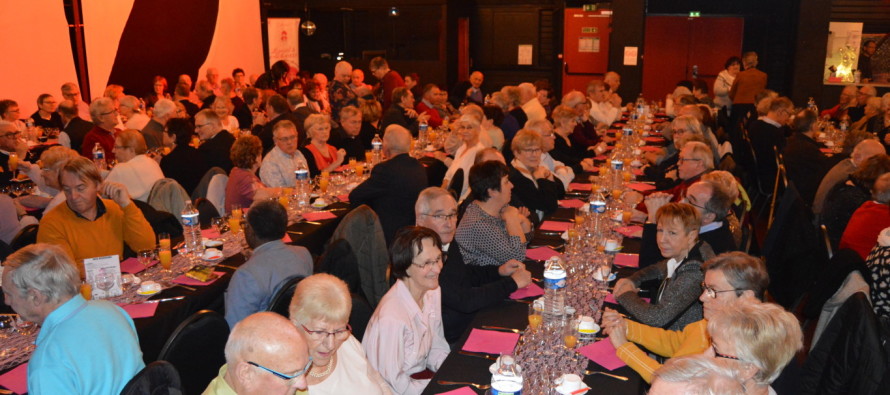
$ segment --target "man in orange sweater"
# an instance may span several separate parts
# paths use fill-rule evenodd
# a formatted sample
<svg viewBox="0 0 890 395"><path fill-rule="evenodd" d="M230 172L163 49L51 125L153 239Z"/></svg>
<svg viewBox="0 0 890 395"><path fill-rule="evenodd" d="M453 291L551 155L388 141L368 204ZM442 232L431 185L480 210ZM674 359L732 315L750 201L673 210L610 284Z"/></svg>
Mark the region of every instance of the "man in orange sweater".
<svg viewBox="0 0 890 395"><path fill-rule="evenodd" d="M103 182L97 168L88 158L77 158L66 163L59 172L60 184L66 197L66 204L60 204L45 214L40 224L37 237L37 242L59 245L76 263L82 279L85 275L83 259L113 255L123 256L125 242L134 251L153 248L155 244L155 234L139 208L132 202L125 187L117 183Z"/></svg>

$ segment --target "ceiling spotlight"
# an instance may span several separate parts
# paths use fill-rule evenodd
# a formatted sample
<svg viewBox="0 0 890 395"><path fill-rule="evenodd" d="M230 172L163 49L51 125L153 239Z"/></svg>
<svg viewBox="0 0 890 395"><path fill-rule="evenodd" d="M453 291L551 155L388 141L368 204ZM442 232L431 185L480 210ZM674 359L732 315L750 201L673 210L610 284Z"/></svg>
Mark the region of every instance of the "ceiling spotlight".
<svg viewBox="0 0 890 395"><path fill-rule="evenodd" d="M396 7L394 6L390 8L389 12L389 16L394 17L398 17L400 13L399 9Z"/></svg>

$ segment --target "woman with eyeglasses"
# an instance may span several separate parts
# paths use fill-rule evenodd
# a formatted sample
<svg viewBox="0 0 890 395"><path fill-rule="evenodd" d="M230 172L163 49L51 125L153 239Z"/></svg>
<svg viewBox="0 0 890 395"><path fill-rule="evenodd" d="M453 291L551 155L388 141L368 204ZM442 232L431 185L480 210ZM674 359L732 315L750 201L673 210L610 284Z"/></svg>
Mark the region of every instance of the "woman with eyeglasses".
<svg viewBox="0 0 890 395"><path fill-rule="evenodd" d="M549 153L554 159L563 163L567 166L571 167L576 174L586 171L593 171L595 167L592 158L584 158L578 155L578 149L573 147L573 143L569 136L573 133L578 123L578 117L574 109L565 105L559 105L552 111L553 127L553 132L555 136L554 148ZM581 151L587 150L584 146Z"/></svg>
<svg viewBox="0 0 890 395"><path fill-rule="evenodd" d="M509 179L513 186L513 195L523 206L536 213L539 221L546 215L553 213L558 208L558 200L566 194L561 182L541 163L543 142L542 137L536 132L522 128L514 137L511 144L514 157L510 164Z"/></svg>
<svg viewBox="0 0 890 395"><path fill-rule="evenodd" d="M289 310L290 319L306 339L313 364L306 377L310 394L340 394L345 388L360 389L366 395L391 394L389 386L369 363L361 344L352 334L349 320L352 304L350 293L346 284L340 279L330 274L320 273L308 277L300 281L295 289Z"/></svg>
<svg viewBox="0 0 890 395"><path fill-rule="evenodd" d="M362 342L369 361L396 394L412 395L421 393L429 383L433 374L440 366L451 350L445 339L441 311L441 293L438 278L443 265L440 239L437 233L427 228L413 226L402 228L397 234L390 248L392 275L398 279L381 300L370 320Z"/></svg>
<svg viewBox="0 0 890 395"><path fill-rule="evenodd" d="M603 314L602 323L605 331L616 350L617 356L635 370L648 382L652 381L654 372L661 367L660 363L643 351L638 345L661 356L670 358L703 353L711 346L708 331L708 320L727 306L745 304L760 303L769 284L769 277L762 260L740 252L730 252L719 255L703 264L704 280L699 287L704 319L688 324L680 330L666 330L626 319L614 310L608 309Z"/></svg>

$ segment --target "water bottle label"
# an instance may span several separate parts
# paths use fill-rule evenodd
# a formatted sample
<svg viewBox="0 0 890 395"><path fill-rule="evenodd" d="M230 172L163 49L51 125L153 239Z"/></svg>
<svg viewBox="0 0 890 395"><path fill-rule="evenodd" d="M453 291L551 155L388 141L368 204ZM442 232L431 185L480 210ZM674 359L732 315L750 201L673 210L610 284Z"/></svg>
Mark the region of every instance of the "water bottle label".
<svg viewBox="0 0 890 395"><path fill-rule="evenodd" d="M181 221L183 225L184 226L199 226L199 216L196 212L195 214L182 214L181 217Z"/></svg>
<svg viewBox="0 0 890 395"><path fill-rule="evenodd" d="M100 151L98 151L93 153L93 157L97 160L104 159L104 153Z"/></svg>
<svg viewBox="0 0 890 395"><path fill-rule="evenodd" d="M623 128L623 132L624 136L632 136L633 134L633 129L631 128Z"/></svg>
<svg viewBox="0 0 890 395"><path fill-rule="evenodd" d="M616 170L620 171L623 170L624 164L625 163L621 160L612 160L611 162L611 166L612 170Z"/></svg>
<svg viewBox="0 0 890 395"><path fill-rule="evenodd" d="M593 213L601 214L605 212L606 207L605 202L596 201L590 203L590 207L589 211Z"/></svg>
<svg viewBox="0 0 890 395"><path fill-rule="evenodd" d="M304 169L300 169L302 170L296 170L295 173L296 180L301 181L305 181L309 179L309 174L308 170Z"/></svg>
<svg viewBox="0 0 890 395"><path fill-rule="evenodd" d="M521 395L522 384L510 381L492 383L491 392L492 395Z"/></svg>
<svg viewBox="0 0 890 395"><path fill-rule="evenodd" d="M382 148L382 142L372 142L372 145L373 149L378 150Z"/></svg>
<svg viewBox="0 0 890 395"><path fill-rule="evenodd" d="M420 124L419 127L419 131L426 131L428 128L428 124Z"/></svg>
<svg viewBox="0 0 890 395"><path fill-rule="evenodd" d="M566 285L566 278L563 273L563 276L558 278L549 278L545 275L544 281L545 289L563 289Z"/></svg>

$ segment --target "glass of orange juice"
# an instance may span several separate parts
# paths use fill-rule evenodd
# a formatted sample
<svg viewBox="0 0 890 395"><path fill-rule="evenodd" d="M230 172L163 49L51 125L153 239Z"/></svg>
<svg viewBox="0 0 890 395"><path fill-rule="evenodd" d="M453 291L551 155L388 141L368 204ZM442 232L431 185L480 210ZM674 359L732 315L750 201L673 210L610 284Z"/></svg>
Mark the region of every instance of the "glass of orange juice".
<svg viewBox="0 0 890 395"><path fill-rule="evenodd" d="M371 163L373 162L374 154L372 150L366 150L365 153L365 158L367 163Z"/></svg>
<svg viewBox="0 0 890 395"><path fill-rule="evenodd" d="M239 204L233 204L231 205L230 206L230 214L231 216L240 220L241 219L243 215L241 207Z"/></svg>
<svg viewBox="0 0 890 395"><path fill-rule="evenodd" d="M237 235L241 230L241 220L240 216L236 217L234 213L234 212L228 217L228 221L227 219L229 225L230 231L233 235Z"/></svg>
<svg viewBox="0 0 890 395"><path fill-rule="evenodd" d="M364 163L360 162L357 162L355 166L355 173L356 175L359 179L363 177L364 171L365 170Z"/></svg>
<svg viewBox="0 0 890 395"><path fill-rule="evenodd" d="M82 283L80 287L80 292L83 298L87 300L91 300L92 296L92 287L88 282L84 281Z"/></svg>
<svg viewBox="0 0 890 395"><path fill-rule="evenodd" d="M167 273L171 273L172 259L172 253L170 248L165 248L161 247L158 251L158 258L160 262L162 268L162 272Z"/></svg>
<svg viewBox="0 0 890 395"><path fill-rule="evenodd" d="M575 320L569 319L564 324L562 328L562 337L566 348L572 349L576 346L578 341L577 328L577 324Z"/></svg>
<svg viewBox="0 0 890 395"><path fill-rule="evenodd" d="M541 309L535 306L535 303L531 303L529 306L528 316L529 326L531 330L536 330L540 327L543 322L543 318Z"/></svg>
<svg viewBox="0 0 890 395"><path fill-rule="evenodd" d="M8 165L9 169L13 174L14 175L17 169L19 161L19 159L16 153L14 152L10 152L9 155L8 161Z"/></svg>
<svg viewBox="0 0 890 395"><path fill-rule="evenodd" d="M158 239L159 247L168 249L168 251L171 247L171 244L170 237L169 233L159 233L158 235Z"/></svg>

